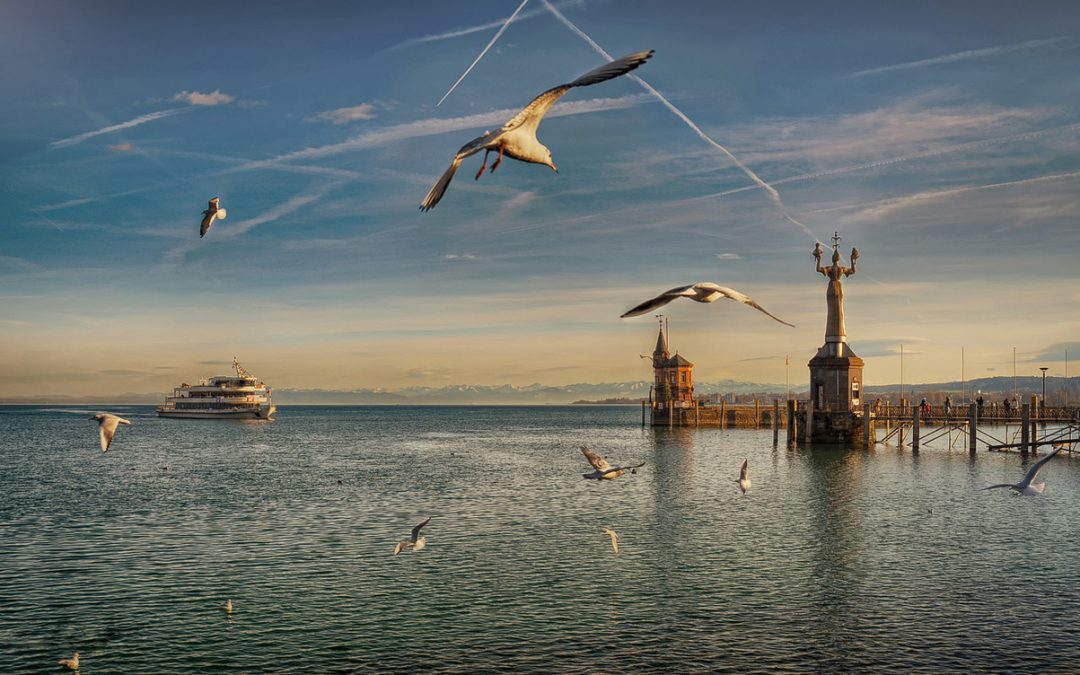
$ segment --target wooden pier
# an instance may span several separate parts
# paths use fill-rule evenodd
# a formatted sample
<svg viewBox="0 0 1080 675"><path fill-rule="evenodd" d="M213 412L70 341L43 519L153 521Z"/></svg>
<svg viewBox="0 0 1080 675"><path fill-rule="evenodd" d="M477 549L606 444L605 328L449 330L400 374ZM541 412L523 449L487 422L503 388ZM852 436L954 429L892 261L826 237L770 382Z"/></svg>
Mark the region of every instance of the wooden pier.
<svg viewBox="0 0 1080 675"><path fill-rule="evenodd" d="M1080 443L1080 409L1044 409L1042 417L1031 414L1038 406L1023 404L1015 415L980 414L976 403L946 411L943 407L931 407L928 414L918 406L885 404L877 407L865 403L859 412L850 412L851 446L869 449L879 445L909 447L914 454L927 445L937 447L943 444L949 449L964 449L973 454L981 447L989 451L1035 453L1041 446L1061 445L1070 451ZM774 444L779 442L781 429L785 429L785 441L788 446L805 445L816 414L809 400L756 400L752 403L732 404L723 401L708 405L701 401L670 402L676 405L646 401L642 403L642 426L757 429L773 429ZM839 413L824 411L834 416Z"/></svg>

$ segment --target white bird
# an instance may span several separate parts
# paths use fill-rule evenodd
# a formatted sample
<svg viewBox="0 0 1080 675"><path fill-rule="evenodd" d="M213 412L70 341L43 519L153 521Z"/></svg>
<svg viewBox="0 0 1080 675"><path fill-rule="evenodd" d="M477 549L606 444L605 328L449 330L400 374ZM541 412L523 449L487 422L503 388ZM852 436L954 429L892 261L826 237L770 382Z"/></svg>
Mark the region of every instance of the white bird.
<svg viewBox="0 0 1080 675"><path fill-rule="evenodd" d="M224 610L228 616L233 613L233 604L231 599L227 599L226 603L224 605Z"/></svg>
<svg viewBox="0 0 1080 675"><path fill-rule="evenodd" d="M752 483L748 476L748 460L744 459L744 462L742 466L739 479L734 481L734 482L738 484L739 488L744 495L750 488Z"/></svg>
<svg viewBox="0 0 1080 675"><path fill-rule="evenodd" d="M499 166L504 155L520 161L545 165L557 172L550 150L537 139L536 132L544 116L551 106L572 88L596 84L625 74L635 69L652 56L653 49L631 54L603 65L581 76L572 82L549 89L535 98L523 109L494 133L487 131L481 136L464 145L456 154L451 165L429 191L419 207L421 211L429 211L440 201L463 159L485 150L484 161L475 177L479 179L487 165L488 153L498 150L499 156L491 168L492 172Z"/></svg>
<svg viewBox="0 0 1080 675"><path fill-rule="evenodd" d="M633 472L637 468L644 466L645 462L635 465L624 467L612 467L606 459L591 451L588 447L582 446L581 451L595 470L593 473L583 474L583 477L587 479L604 480L612 480L617 478L622 475L625 471L629 470Z"/></svg>
<svg viewBox="0 0 1080 675"><path fill-rule="evenodd" d="M119 424L131 425L130 421L109 413L100 413L89 418L98 420L99 426L101 448L103 452L107 451L110 447Z"/></svg>
<svg viewBox="0 0 1080 675"><path fill-rule="evenodd" d="M201 224L200 239L207 233L215 219L225 220L227 216L227 210L219 207L219 197L209 199L208 208L202 212L204 216Z"/></svg>
<svg viewBox="0 0 1080 675"><path fill-rule="evenodd" d="M79 668L79 664L80 656L79 652L75 652L71 659L62 659L58 660L57 664L71 669L77 671Z"/></svg>
<svg viewBox="0 0 1080 675"><path fill-rule="evenodd" d="M426 544L425 538L419 536L420 530L430 522L430 517L413 528L411 532L411 538L407 541L401 541L395 546L394 555L398 555L402 550L411 549L415 551L422 550Z"/></svg>
<svg viewBox="0 0 1080 675"><path fill-rule="evenodd" d="M618 545L618 534L614 531L608 528L603 528L603 532L610 537L611 543L614 553L618 554L619 550Z"/></svg>
<svg viewBox="0 0 1080 675"><path fill-rule="evenodd" d="M700 282L690 285L671 289L656 297L642 303L622 314L620 318L626 318L641 315L663 306L680 297L686 297L701 303L710 303L722 298L730 299L751 306L775 320L787 326L794 327L794 325L780 319L766 310L749 296L730 288L721 286L711 282Z"/></svg>
<svg viewBox="0 0 1080 675"><path fill-rule="evenodd" d="M1048 462L1062 450L1062 446L1055 446L1052 452L1042 459L1035 463L1027 473L1021 482L1014 484L996 484L982 489L1005 488L1009 488L1022 495L1032 496L1042 494L1045 488L1045 482L1034 483L1033 482L1044 465Z"/></svg>

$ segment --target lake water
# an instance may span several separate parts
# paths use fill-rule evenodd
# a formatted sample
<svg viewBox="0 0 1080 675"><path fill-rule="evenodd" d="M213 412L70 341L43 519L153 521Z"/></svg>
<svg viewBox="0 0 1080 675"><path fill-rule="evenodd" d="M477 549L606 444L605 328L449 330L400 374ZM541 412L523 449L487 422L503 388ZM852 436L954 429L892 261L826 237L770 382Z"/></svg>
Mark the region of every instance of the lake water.
<svg viewBox="0 0 1080 675"><path fill-rule="evenodd" d="M0 672L56 672L55 660L81 651L82 673L439 671L444 672L973 672L1080 672L1080 465L1070 456L1058 456L1045 468L1046 494L1030 499L982 486L1021 479L1028 461L1017 455L924 447L920 455L883 446L872 452L774 447L770 430L642 429L638 407L429 407L283 408L273 424L157 419L151 407L111 407L129 420L108 453L101 453L89 408L0 407ZM638 473L600 484L580 478L589 468L577 448L585 444L618 463L648 461ZM426 550L392 555L393 546L429 515ZM746 457L753 488L743 497L733 483ZM603 526L620 534L620 553L614 555ZM227 597L236 605L231 619L221 608Z"/></svg>

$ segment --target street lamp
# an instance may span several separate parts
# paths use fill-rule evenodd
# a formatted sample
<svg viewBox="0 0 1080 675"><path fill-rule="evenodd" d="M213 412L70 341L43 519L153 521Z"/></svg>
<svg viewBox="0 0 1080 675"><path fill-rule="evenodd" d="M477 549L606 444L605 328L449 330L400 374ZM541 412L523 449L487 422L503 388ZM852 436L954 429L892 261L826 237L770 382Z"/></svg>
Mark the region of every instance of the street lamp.
<svg viewBox="0 0 1080 675"><path fill-rule="evenodd" d="M1048 367L1039 367L1042 372L1042 400L1039 408L1045 407L1046 397L1046 372L1048 369Z"/></svg>

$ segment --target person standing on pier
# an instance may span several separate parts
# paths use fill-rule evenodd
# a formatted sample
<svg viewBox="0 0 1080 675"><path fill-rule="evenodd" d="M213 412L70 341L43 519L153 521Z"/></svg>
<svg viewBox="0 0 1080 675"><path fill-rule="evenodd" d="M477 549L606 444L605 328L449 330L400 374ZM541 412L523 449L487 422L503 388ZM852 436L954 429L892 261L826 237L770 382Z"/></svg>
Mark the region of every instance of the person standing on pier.
<svg viewBox="0 0 1080 675"><path fill-rule="evenodd" d="M1003 402L1004 416L1006 419L1010 418L1010 410L1011 404L1010 399L1006 396Z"/></svg>
<svg viewBox="0 0 1080 675"><path fill-rule="evenodd" d="M983 417L984 399L980 393L976 400L977 410L977 416L980 420Z"/></svg>
<svg viewBox="0 0 1080 675"><path fill-rule="evenodd" d="M944 411L946 418L950 417L951 413L951 398L947 395L944 401Z"/></svg>

